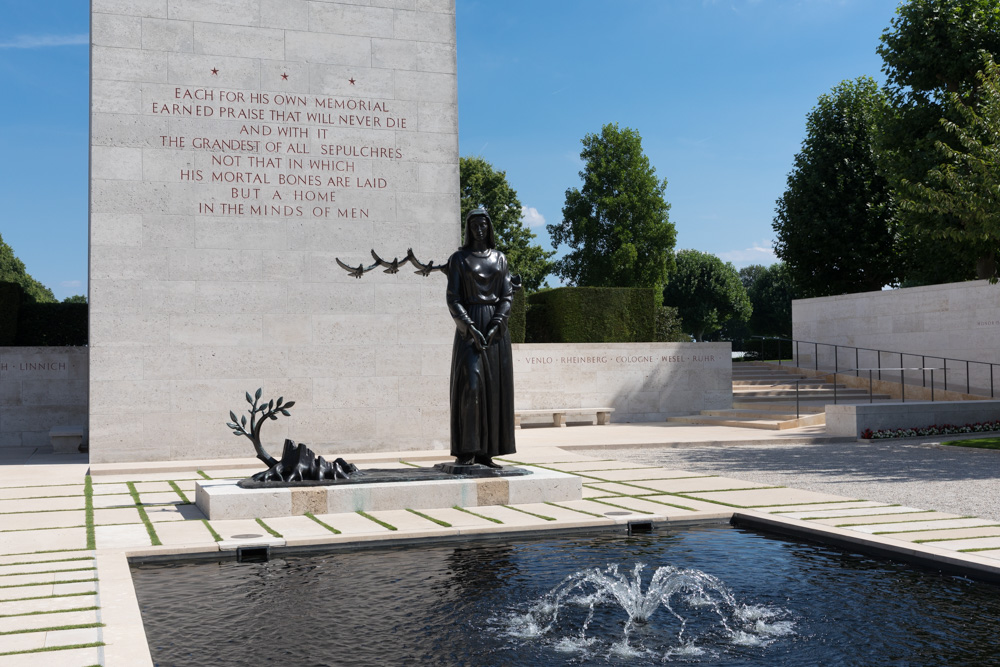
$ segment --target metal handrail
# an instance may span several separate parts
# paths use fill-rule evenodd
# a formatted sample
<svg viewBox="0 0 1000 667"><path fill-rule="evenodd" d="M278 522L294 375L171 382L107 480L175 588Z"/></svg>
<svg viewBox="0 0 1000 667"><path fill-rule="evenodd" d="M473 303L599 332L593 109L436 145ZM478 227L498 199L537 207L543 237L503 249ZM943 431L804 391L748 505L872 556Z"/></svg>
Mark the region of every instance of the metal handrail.
<svg viewBox="0 0 1000 667"><path fill-rule="evenodd" d="M814 370L819 371L819 355L820 347L833 348L834 364L833 373L840 373L839 362L841 349L854 352L854 367L845 371L856 372L856 376L860 378L860 352L876 353L877 365L871 372L878 372L878 379L882 380L882 371L911 370L905 366L904 356L920 357L921 361L920 366L912 369L922 371L921 387L927 388L926 370L931 370L926 361L941 361L942 365L938 370L943 370L943 390L948 391L948 371L965 366L966 394L971 394L971 369L981 367L989 367L989 396L995 399L997 391L995 386L996 368L1000 368L1000 363L977 361L914 353L884 350L879 349L801 340L781 337L751 336L761 341L761 360L765 359L766 341L777 341L777 362L781 367L783 358L781 348L782 342L791 343L793 347L792 361L798 366L800 357L800 345L813 346ZM899 357L899 367L888 368L881 365L882 355L893 355Z"/></svg>

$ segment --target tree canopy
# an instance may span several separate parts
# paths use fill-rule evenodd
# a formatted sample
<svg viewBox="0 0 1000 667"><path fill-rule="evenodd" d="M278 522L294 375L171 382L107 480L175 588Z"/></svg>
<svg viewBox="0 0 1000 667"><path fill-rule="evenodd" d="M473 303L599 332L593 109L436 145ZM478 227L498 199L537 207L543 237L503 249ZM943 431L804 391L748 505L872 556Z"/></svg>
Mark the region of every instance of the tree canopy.
<svg viewBox="0 0 1000 667"><path fill-rule="evenodd" d="M17 283L22 287L28 298L37 302L56 302L55 297L51 290L33 278L26 270L24 263L14 255L13 249L0 237L0 281Z"/></svg>
<svg viewBox="0 0 1000 667"><path fill-rule="evenodd" d="M914 200L913 193L905 183L926 183L941 161L940 142L954 149L960 148L958 135L945 129L941 119L960 124L964 122L957 101L975 110L980 102L980 81L975 74L983 67L979 51L1000 54L1000 5L994 0L910 0L899 6L890 27L883 32L878 52L883 59L888 107L881 123L878 141L880 166L899 200ZM950 227L960 230L965 224L946 209L906 205L897 210L898 246L902 260L903 285L938 283L971 278L976 274L976 260L983 260L982 251L965 234L941 234Z"/></svg>
<svg viewBox="0 0 1000 667"><path fill-rule="evenodd" d="M966 104L958 93L948 92L950 105L958 118L958 123L942 117L940 124L954 140L955 149L943 141L934 142L940 163L928 171L923 182L902 181L901 209L922 214L922 227L934 237L962 242L972 249L977 262L977 277L997 280L997 255L1000 248L1000 68L989 54L982 52L983 69L977 76L979 83L976 105Z"/></svg>
<svg viewBox="0 0 1000 667"><path fill-rule="evenodd" d="M792 280L785 264L779 262L767 267L760 265L751 265L740 269L739 274L752 306L752 314L748 323L749 329L754 335L790 337L792 332L792 320L791 303L795 296Z"/></svg>
<svg viewBox="0 0 1000 667"><path fill-rule="evenodd" d="M878 170L874 150L877 122L885 107L885 97L871 77L861 77L836 85L829 94L822 95L807 118L805 138L787 180L787 189L778 202L772 226L776 234L775 253L783 260L800 296L807 297L876 290L899 281L900 271L894 247L894 216L890 186Z"/></svg>
<svg viewBox="0 0 1000 667"><path fill-rule="evenodd" d="M493 223L498 248L506 255L512 273L520 273L525 291L532 292L540 288L546 276L552 272L553 264L550 260L555 251L547 251L533 242L536 236L523 222L523 208L515 190L508 184L505 171L498 171L482 157L461 157L460 164L461 215L463 222L468 212L479 206L486 208Z"/></svg>
<svg viewBox="0 0 1000 667"><path fill-rule="evenodd" d="M585 167L579 174L583 181L582 188L567 188L562 222L547 227L555 247L566 243L572 250L556 263L556 273L570 285L620 287L662 287L674 267L673 252L677 233L668 216L669 204L663 199L667 181L658 179L655 170L643 152L639 132L630 128L621 128L615 123L603 126L600 134L587 134L583 139L581 157Z"/></svg>
<svg viewBox="0 0 1000 667"><path fill-rule="evenodd" d="M744 322L750 318L753 309L735 266L713 255L693 250L681 250L676 255L676 270L663 290L664 305L677 307L685 332L702 341L733 321Z"/></svg>

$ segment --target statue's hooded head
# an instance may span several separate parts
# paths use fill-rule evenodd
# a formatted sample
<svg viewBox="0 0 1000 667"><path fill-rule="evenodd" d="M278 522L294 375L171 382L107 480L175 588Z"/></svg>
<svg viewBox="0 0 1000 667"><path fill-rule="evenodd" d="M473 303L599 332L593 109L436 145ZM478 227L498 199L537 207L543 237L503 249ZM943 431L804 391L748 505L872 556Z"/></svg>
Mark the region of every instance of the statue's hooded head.
<svg viewBox="0 0 1000 667"><path fill-rule="evenodd" d="M481 218L485 219L487 223L487 229L486 246L490 249L495 249L496 245L492 221L486 209L481 207L472 210L467 214L465 222L465 241L462 248L467 250L472 249L473 243L473 236L471 232L471 224L474 219Z"/></svg>

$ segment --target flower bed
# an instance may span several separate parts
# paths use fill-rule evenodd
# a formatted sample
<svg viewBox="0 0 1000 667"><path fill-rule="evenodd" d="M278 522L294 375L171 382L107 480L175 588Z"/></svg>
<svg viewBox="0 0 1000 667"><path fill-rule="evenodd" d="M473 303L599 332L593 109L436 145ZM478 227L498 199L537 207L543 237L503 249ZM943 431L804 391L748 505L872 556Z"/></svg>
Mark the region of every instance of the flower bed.
<svg viewBox="0 0 1000 667"><path fill-rule="evenodd" d="M991 432L1000 431L1000 421L986 421L960 426L948 424L927 426L928 427L875 430L866 429L861 433L860 438L868 440L928 436Z"/></svg>

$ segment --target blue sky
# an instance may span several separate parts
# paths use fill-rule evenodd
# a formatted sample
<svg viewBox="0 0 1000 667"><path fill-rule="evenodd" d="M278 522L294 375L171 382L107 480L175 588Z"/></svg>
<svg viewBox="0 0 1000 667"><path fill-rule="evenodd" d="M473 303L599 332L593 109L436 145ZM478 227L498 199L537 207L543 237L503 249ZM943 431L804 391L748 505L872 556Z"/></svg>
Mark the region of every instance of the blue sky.
<svg viewBox="0 0 1000 667"><path fill-rule="evenodd" d="M820 96L842 80L868 74L881 81L881 61L874 49L897 8L895 0L457 0L460 154L482 156L507 173L543 246L550 244L542 222L559 222L566 189L579 185L581 139L610 121L639 130L645 151L660 177L668 180L666 195L678 233L678 247L714 253L738 266L775 261L770 251L774 206L804 135L805 116ZM0 232L36 278L62 297L87 291L88 3L81 0L0 0L0 83L4 92L0 113Z"/></svg>

